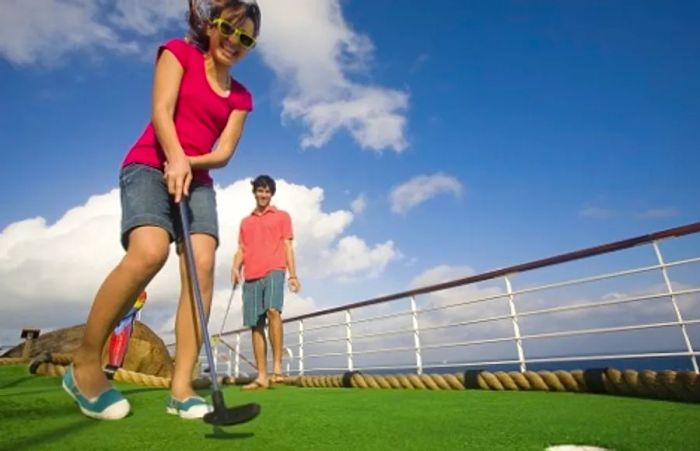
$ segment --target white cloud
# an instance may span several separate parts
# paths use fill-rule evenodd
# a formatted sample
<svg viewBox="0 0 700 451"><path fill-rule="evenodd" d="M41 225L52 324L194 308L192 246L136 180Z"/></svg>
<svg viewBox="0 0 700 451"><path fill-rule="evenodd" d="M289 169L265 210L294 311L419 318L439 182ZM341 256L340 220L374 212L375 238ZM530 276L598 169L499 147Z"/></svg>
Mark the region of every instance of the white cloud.
<svg viewBox="0 0 700 451"><path fill-rule="evenodd" d="M20 65L35 64L49 65L57 63L68 54L77 51L88 51L100 49L106 49L122 53L135 52L139 46L131 40L121 37L118 31L104 22L103 7L91 0L9 0L3 3L0 19L0 54L13 63Z"/></svg>
<svg viewBox="0 0 700 451"><path fill-rule="evenodd" d="M399 152L406 148L407 144L403 136L406 121L404 116L396 113L395 110L404 110L408 103L407 95L399 92L370 87L364 87L353 85L342 89L338 89L331 100L316 100L308 93L286 97L283 103L283 117L301 119L310 131L302 139L302 147L323 147L339 129L346 128L363 148L378 151L389 148Z"/></svg>
<svg viewBox="0 0 700 451"><path fill-rule="evenodd" d="M426 294L424 305L431 307L438 307L463 301L483 298L500 294L504 292L504 286L496 286L497 282L489 281L484 284L478 285L472 284ZM409 285L411 289L419 288L455 280L475 275L475 271L468 266L453 266L442 264L426 270L414 278ZM474 319L474 309L484 314L493 310L492 303L487 302L483 304L478 304L467 313L468 319ZM446 315L454 321L461 315L453 311Z"/></svg>
<svg viewBox="0 0 700 451"><path fill-rule="evenodd" d="M427 331L420 334L423 345L443 344L514 337L503 279L495 279L416 296L419 310L440 309L418 315L420 328L428 329L466 321L505 316L504 319ZM526 358L581 355L679 351L686 349L680 331L676 326L657 329L545 339L528 339L523 344ZM519 326L522 335L612 327L618 327L676 321L670 300L667 296L639 302L547 314L520 317ZM600 303L636 297L651 296L668 291L663 284L646 285L646 280L637 280L630 291L604 291L606 281L589 286L576 286L515 295L515 306L519 313L548 308ZM466 347L429 349L423 352L423 364L448 362L485 361L517 359L514 341L500 343L480 344ZM418 288L471 276L476 273L467 266L438 265L425 271L412 280L409 288ZM700 318L700 296L693 294L679 297L677 301L686 321ZM409 328L408 318L398 317L376 323L372 332ZM412 346L412 336L402 336L363 344L368 347ZM399 357L388 353L376 356L375 364L398 361ZM672 286L679 291L698 287L674 281ZM515 274L512 278L516 290L525 288ZM484 301L453 307L449 306L488 298ZM405 305L394 305L394 309L405 310ZM620 288L627 280L619 280ZM388 307L380 313L390 313Z"/></svg>
<svg viewBox="0 0 700 451"><path fill-rule="evenodd" d="M376 276L382 273L389 263L400 256L395 249L393 241L388 241L371 248L361 239L356 236L348 236L342 238L334 248L324 251L321 255L324 265L320 272L321 275L344 275L353 276L357 274L367 273L372 276Z"/></svg>
<svg viewBox="0 0 700 451"><path fill-rule="evenodd" d="M506 302L500 300L455 307L448 305L502 294L504 290L492 281L485 284L470 285L414 296L418 309L422 311L417 318L421 331L421 342L423 346L452 343L480 338L494 338L507 335L513 329L507 320L479 325L431 329L453 323L505 313ZM353 337L370 334L370 338L357 339L353 346L358 351L366 351L370 349L405 349L400 351L356 355L355 362L356 367L392 365L402 367L415 366L414 339L412 332L412 320L407 297L352 312L354 319L382 318L375 321L366 321L353 325ZM438 265L421 273L410 282L409 290L474 275L474 271L467 266ZM427 348L422 351L424 364L457 359L476 359L484 347L451 348ZM338 329L329 329L313 339L319 340L338 336ZM337 347L314 347L308 353L343 351ZM376 333L404 331L400 334L371 336ZM426 313L425 309L444 308ZM510 351L513 346L499 346Z"/></svg>
<svg viewBox="0 0 700 451"><path fill-rule="evenodd" d="M579 217L585 218L598 219L609 219L615 215L614 211L610 209L598 207L588 207L581 209L578 213Z"/></svg>
<svg viewBox="0 0 700 451"><path fill-rule="evenodd" d="M68 210L55 224L49 224L41 217L12 223L0 233L0 299L4 299L0 318L0 344L16 342L21 327L32 326L48 329L63 327L84 322L90 304L99 284L124 254L119 244L119 195L116 189L108 193L91 197L85 204ZM298 271L302 280L322 279L330 284L344 277L362 278L375 276L400 254L392 241L370 245L361 238L344 234L353 219L353 213L343 210L323 212L323 190L290 183L280 180L274 204L290 213L294 225ZM245 179L224 187L217 187L217 201L219 208L220 244L215 271L215 294L211 325L218 332L230 292L230 269L237 242L239 222L255 205L250 190L250 180ZM172 252L167 264L148 287L149 299L143 314L144 320L157 331L164 332L172 329L171 319L179 293L177 261ZM315 309L312 293L303 293L302 297L289 295L285 314L298 314ZM230 314L228 325L240 324L240 300Z"/></svg>
<svg viewBox="0 0 700 451"><path fill-rule="evenodd" d="M516 345L511 339L514 334L504 279L500 278L414 296L420 313L417 318L421 329L422 363L428 365L503 360L518 360ZM355 368L361 369L373 366L393 366L397 368L411 368L415 366L414 341L408 298L352 310L352 330ZM663 297L654 300L531 316L521 316L519 322L521 335L676 321L670 299ZM523 340L525 358L583 355L668 351L685 349L678 328L671 327L634 332ZM623 279L611 286L605 281L590 286L578 285L555 289L515 294L515 307L520 314L536 310L618 300L634 296L648 296L667 291L663 284L646 285L649 279L635 279L630 286ZM305 328L336 323L336 327L323 328L306 334L305 354L345 353L345 342L336 340L345 333L342 313L305 321ZM468 266L453 266L444 264L427 269L412 280L407 288L413 289L476 275L475 271ZM679 306L686 321L700 318L700 296L694 294L678 297ZM305 360L305 370L332 367L343 368L346 362L343 356ZM531 278L512 274L513 289L533 288ZM687 290L694 286L673 281L675 290ZM472 342L506 338L502 342L477 344ZM435 346L471 342L471 346ZM295 354L299 351L291 339L290 347ZM391 350L374 353L365 352L376 349ZM461 322L472 323L453 327L449 325ZM296 324L290 324L290 330L296 330Z"/></svg>
<svg viewBox="0 0 700 451"><path fill-rule="evenodd" d="M172 23L183 23L186 14L187 2L183 0L151 0L147 1L139 0L114 0L115 14L109 18L111 23L124 30L134 31L142 35L152 35L165 28Z"/></svg>
<svg viewBox="0 0 700 451"><path fill-rule="evenodd" d="M463 189L462 185L458 179L439 173L432 175L421 175L415 177L393 189L390 195L391 208L393 212L403 214L430 199L442 193L450 193L457 197L461 196Z"/></svg>
<svg viewBox="0 0 700 451"><path fill-rule="evenodd" d="M350 211L342 210L326 213L321 209L324 198L323 190L319 187L309 188L302 185L288 183L282 180L278 182L278 190L274 198L274 204L290 213L293 219L295 249L300 274L305 279L316 279L337 276L373 276L380 272L400 254L391 240L371 246L367 245L364 240L352 235L342 236L345 230L353 220L353 215ZM221 191L218 200L220 208L220 227L224 230L236 230L236 236L226 237L230 239L237 238L237 226L243 216L251 211L254 206L248 179L234 183ZM220 251L221 258L232 258L235 247L235 241L227 246L222 236L221 248L230 250L230 256ZM229 202L241 211L227 216L224 205ZM242 205L241 199L249 199L249 205Z"/></svg>
<svg viewBox="0 0 700 451"><path fill-rule="evenodd" d="M322 147L340 130L348 131L361 148L379 152L389 148L399 153L408 146L405 136L406 120L405 114L409 97L407 92L353 80L352 75L367 76L371 62L373 47L368 37L353 30L343 17L340 0L274 0L261 2L263 22L260 44L256 49L284 86L286 93L281 103L283 120L301 121L306 130L301 140L302 147ZM100 0L7 0L0 15L0 55L16 65L60 63L70 54L108 50L120 53L135 53L151 44L148 37L173 25L180 25L179 35L184 35L186 6L185 0L117 0L111 3Z"/></svg>
<svg viewBox="0 0 700 451"><path fill-rule="evenodd" d="M443 264L428 269L417 276L410 282L409 287L414 289L450 281L457 279L471 276L475 274L474 270L467 266L454 266Z"/></svg>
<svg viewBox="0 0 700 451"><path fill-rule="evenodd" d="M677 216L679 213L678 209L671 207L652 208L644 210L615 210L608 208L593 206L588 206L578 211L578 216L582 218L604 220L621 217L648 220L669 218Z"/></svg>
<svg viewBox="0 0 700 451"><path fill-rule="evenodd" d="M359 194L351 203L351 208L353 212L354 213L359 215L365 211L367 204L366 198L364 194Z"/></svg>
<svg viewBox="0 0 700 451"><path fill-rule="evenodd" d="M365 72L370 63L373 48L369 38L354 31L343 17L339 0L274 0L261 2L264 23L260 46L263 58L290 90L283 102L283 117L301 121L309 130L302 140L302 147L322 147L339 129L347 129L362 148L377 151L389 148L399 153L407 147L404 131L406 123L404 112L408 104L408 94L402 91L354 82L349 78L352 72Z"/></svg>
<svg viewBox="0 0 700 451"><path fill-rule="evenodd" d="M636 214L636 216L642 219L658 219L669 218L677 216L679 213L678 209L671 207L664 208L655 208L642 211Z"/></svg>
<svg viewBox="0 0 700 451"><path fill-rule="evenodd" d="M426 66L430 59L430 55L426 53L421 53L415 60L411 68L410 73L414 73L418 71L425 66Z"/></svg>

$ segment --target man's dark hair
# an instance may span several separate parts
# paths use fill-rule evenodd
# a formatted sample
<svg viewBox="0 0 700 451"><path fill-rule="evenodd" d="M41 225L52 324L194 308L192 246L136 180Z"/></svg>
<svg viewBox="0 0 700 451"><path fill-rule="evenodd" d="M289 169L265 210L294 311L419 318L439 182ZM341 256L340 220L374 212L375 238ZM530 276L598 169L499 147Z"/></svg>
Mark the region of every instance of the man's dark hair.
<svg viewBox="0 0 700 451"><path fill-rule="evenodd" d="M253 189L252 187L253 194L258 187L265 187L269 189L272 195L274 195L276 191L276 185L275 180L271 177L267 175L259 175L251 182Z"/></svg>

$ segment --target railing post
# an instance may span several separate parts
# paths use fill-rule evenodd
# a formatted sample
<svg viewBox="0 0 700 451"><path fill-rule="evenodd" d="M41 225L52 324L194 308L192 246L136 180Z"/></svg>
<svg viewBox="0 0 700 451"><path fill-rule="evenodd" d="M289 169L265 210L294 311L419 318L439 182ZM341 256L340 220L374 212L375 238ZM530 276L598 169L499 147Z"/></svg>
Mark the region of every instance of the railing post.
<svg viewBox="0 0 700 451"><path fill-rule="evenodd" d="M290 375L291 366L291 362L292 362L294 357L292 349L288 347L285 347L288 357L288 359L286 363L286 375Z"/></svg>
<svg viewBox="0 0 700 451"><path fill-rule="evenodd" d="M214 357L212 364L213 363L214 367L209 369L209 374L210 374L212 378L214 374L218 374L219 361L219 357L220 349L218 339L217 342L213 349Z"/></svg>
<svg viewBox="0 0 700 451"><path fill-rule="evenodd" d="M227 348L228 355L227 364L227 376L229 376L229 378L232 374L232 363L233 353L231 349L229 348Z"/></svg>
<svg viewBox="0 0 700 451"><path fill-rule="evenodd" d="M239 331L236 335L235 352L234 377L237 378L240 376L240 350L241 334Z"/></svg>
<svg viewBox="0 0 700 451"><path fill-rule="evenodd" d="M508 299L510 310L510 314L513 326L516 347L518 355L519 364L521 373L527 370L522 343L522 342L517 313L514 301L514 296L511 283L507 274L504 278L508 295Z"/></svg>
<svg viewBox="0 0 700 451"><path fill-rule="evenodd" d="M411 308L414 342L417 374L422 374L423 370L421 350L419 326L415 296L411 296L410 300Z"/></svg>
<svg viewBox="0 0 700 451"><path fill-rule="evenodd" d="M304 327L303 320L299 320L298 332L299 338L299 347L298 351L299 359L299 375L304 375Z"/></svg>
<svg viewBox="0 0 700 451"><path fill-rule="evenodd" d="M351 311L346 309L345 314L346 340L346 344L347 360L348 371L353 371L354 369L353 363L352 346L352 333L351 328L352 320Z"/></svg>
<svg viewBox="0 0 700 451"><path fill-rule="evenodd" d="M652 244L660 266L661 270L676 316L677 322L680 327L687 349L690 354L691 361L694 370L696 374L700 373L698 365L697 358L693 353L693 347L689 337L687 331L682 315L678 307L676 299L668 273L667 268L660 250L657 240L653 240Z"/></svg>

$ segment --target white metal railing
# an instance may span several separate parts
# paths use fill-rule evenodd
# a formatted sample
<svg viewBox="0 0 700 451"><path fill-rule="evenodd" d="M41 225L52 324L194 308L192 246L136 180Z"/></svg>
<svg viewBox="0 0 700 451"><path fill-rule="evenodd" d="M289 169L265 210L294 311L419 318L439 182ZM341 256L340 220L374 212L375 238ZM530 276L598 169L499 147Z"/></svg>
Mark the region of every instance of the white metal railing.
<svg viewBox="0 0 700 451"><path fill-rule="evenodd" d="M653 359L699 372L698 359L700 343L700 222L684 226L413 290L285 319L286 370L290 375L359 370L364 371L409 370L419 372L492 366L523 371L537 367L567 364L594 365L607 362L647 364ZM537 274L545 268L567 272L565 264L616 255L632 247L651 250L647 255L626 263L626 268L577 277L560 276L558 281L517 285L521 277ZM220 340L226 347L223 357L228 374L238 376L243 373L242 361L251 367L250 335L248 328L223 333ZM683 248L693 254L690 258L665 259L660 243L670 239L689 242ZM624 285L623 293L612 296L592 294L612 283ZM682 283L675 283L672 271L689 271ZM654 264L638 261L648 257ZM486 282L486 288L473 288Z"/></svg>

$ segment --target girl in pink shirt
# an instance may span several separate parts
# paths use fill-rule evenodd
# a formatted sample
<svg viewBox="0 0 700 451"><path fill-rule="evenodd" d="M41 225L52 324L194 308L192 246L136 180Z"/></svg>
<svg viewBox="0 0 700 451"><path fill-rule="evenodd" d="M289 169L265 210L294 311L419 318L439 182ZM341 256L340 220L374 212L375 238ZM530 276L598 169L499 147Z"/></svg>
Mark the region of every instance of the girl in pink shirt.
<svg viewBox="0 0 700 451"><path fill-rule="evenodd" d="M109 335L118 321L131 306L131 302L147 285L167 260L170 242L180 239L177 203L187 196L190 209L191 235L203 300L208 313L212 299L214 258L218 240L218 230L215 195L209 169L224 167L232 157L242 132L248 112L252 110L252 99L249 92L229 75L230 69L254 47L261 25L260 11L255 0L211 0L209 8L202 8L198 1L189 0L189 19L190 31L186 40L172 39L159 48L156 64L153 89L151 121L124 159L120 176L122 219L121 242L127 253L99 288L88 317L83 341L74 354L72 365L67 371L62 385L78 403L81 411L88 416L101 419L118 419L128 415L130 408L128 401L110 385L102 370L101 353ZM196 314L191 296L184 256L178 246L181 288L176 320L176 360L167 412L186 418L200 418L212 408L193 391L191 380L202 338L196 327Z"/></svg>

